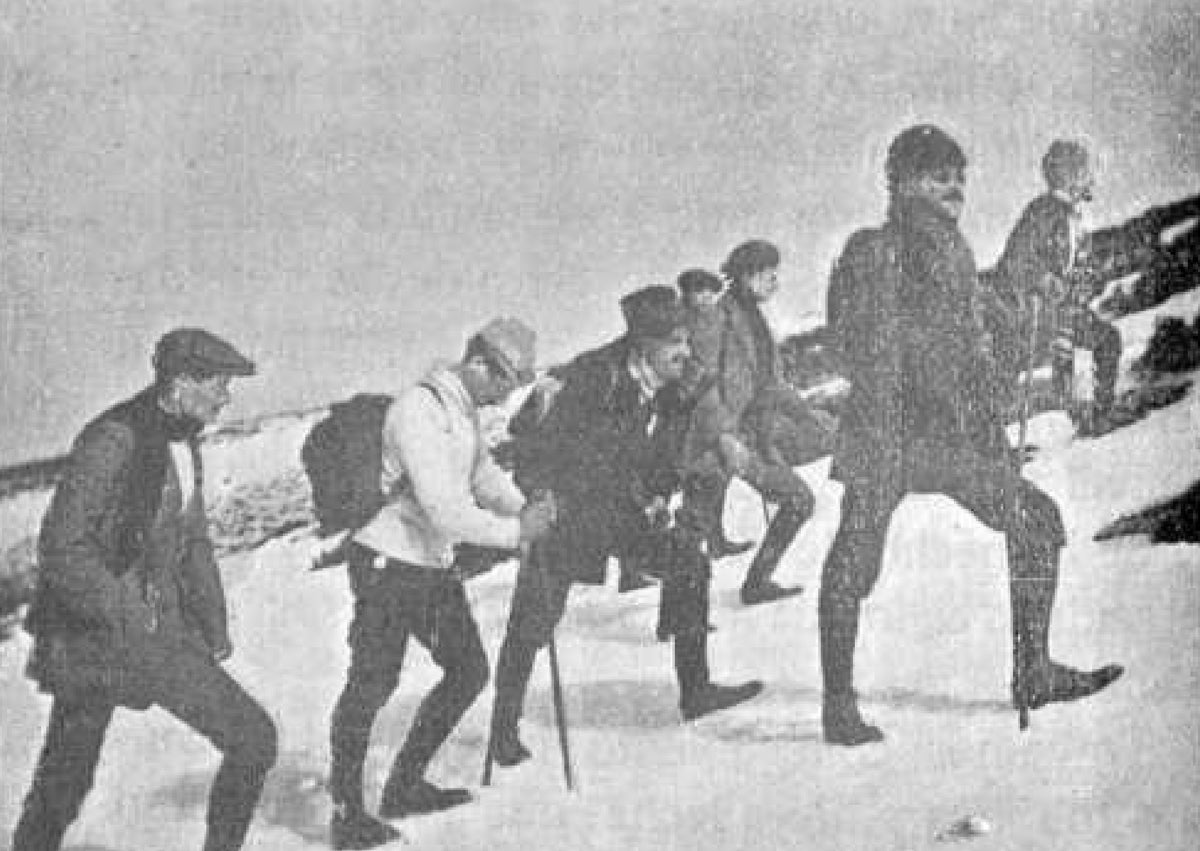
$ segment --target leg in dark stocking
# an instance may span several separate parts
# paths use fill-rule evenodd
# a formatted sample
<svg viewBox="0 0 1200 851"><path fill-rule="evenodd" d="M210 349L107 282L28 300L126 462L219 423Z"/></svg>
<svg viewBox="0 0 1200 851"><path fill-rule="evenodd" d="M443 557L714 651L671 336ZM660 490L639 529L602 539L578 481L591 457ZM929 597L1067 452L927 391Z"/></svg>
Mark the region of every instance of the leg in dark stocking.
<svg viewBox="0 0 1200 851"><path fill-rule="evenodd" d="M746 605L764 603L796 595L804 591L801 586L787 588L776 583L772 577L780 562L795 538L798 531L812 514L814 505L813 495L803 480L790 469L776 465L763 464L748 474L752 482L767 498L779 503L779 507L750 566L740 592L741 601Z"/></svg>
<svg viewBox="0 0 1200 851"><path fill-rule="evenodd" d="M461 582L439 578L429 580L440 585L431 596L430 610L415 629L417 636L429 650L434 660L443 670L443 677L422 703L406 741L396 759L383 792L380 812L384 818L393 818L445 809L470 801L467 789L441 789L426 781L424 775L433 757L485 686L488 675L488 661Z"/></svg>
<svg viewBox="0 0 1200 851"><path fill-rule="evenodd" d="M106 704L67 703L57 698L53 705L44 746L13 837L12 851L57 851L68 827L74 821L91 786L107 728L112 716L113 706Z"/></svg>

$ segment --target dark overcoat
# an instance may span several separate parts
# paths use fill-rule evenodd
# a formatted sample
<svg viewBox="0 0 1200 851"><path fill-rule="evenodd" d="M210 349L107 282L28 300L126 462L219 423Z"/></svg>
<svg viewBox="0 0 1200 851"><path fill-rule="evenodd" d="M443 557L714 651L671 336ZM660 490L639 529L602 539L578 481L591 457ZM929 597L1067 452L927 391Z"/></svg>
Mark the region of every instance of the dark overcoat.
<svg viewBox="0 0 1200 851"><path fill-rule="evenodd" d="M834 269L828 292L827 319L852 386L840 424L833 475L875 491L884 502L893 501L904 489L904 468L923 452L970 450L992 458L1009 452L997 404L996 370L987 352L976 267L972 252L954 222L925 201L897 199L883 228L858 231L849 239Z"/></svg>
<svg viewBox="0 0 1200 851"><path fill-rule="evenodd" d="M539 558L556 570L566 571L577 581L602 584L608 557L633 554L653 532L645 510L656 496L669 496L679 485L679 468L683 435L691 412L685 392L673 384L658 392L652 408L642 400L640 387L629 372L630 344L624 337L602 347L585 353L553 372L562 385L542 419L520 414L514 449L516 482L527 495L543 489L554 492L559 515L551 533L538 543Z"/></svg>
<svg viewBox="0 0 1200 851"><path fill-rule="evenodd" d="M207 654L226 653L229 645L224 594L205 519L196 425L162 412L151 389L104 412L84 428L72 446L66 470L55 491L40 531L37 590L25 624L35 641L28 672L46 692L66 697L104 698L134 707L148 704L140 681L154 665L170 664L172 653L200 651ZM171 439L186 441L195 474L192 492L183 495L169 449Z"/></svg>

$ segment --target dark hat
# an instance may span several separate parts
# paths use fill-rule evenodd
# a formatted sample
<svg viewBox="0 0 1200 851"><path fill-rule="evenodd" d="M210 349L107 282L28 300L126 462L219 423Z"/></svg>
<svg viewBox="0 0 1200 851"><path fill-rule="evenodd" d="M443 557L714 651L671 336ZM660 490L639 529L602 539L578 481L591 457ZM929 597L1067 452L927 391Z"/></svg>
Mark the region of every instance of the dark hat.
<svg viewBox="0 0 1200 851"><path fill-rule="evenodd" d="M724 288L724 283L718 275L707 270L699 268L693 268L684 271L677 277L676 285L682 293L691 293L701 291L718 292Z"/></svg>
<svg viewBox="0 0 1200 851"><path fill-rule="evenodd" d="M924 124L905 129L895 138L889 147L885 168L890 187L894 186L903 178L930 173L944 167L964 168L967 162L964 152L957 142L944 131L934 125Z"/></svg>
<svg viewBox="0 0 1200 851"><path fill-rule="evenodd" d="M781 262L780 250L771 242L760 239L752 239L741 244L733 249L721 267L721 272L732 282L744 281L766 269L777 268Z"/></svg>
<svg viewBox="0 0 1200 851"><path fill-rule="evenodd" d="M685 325L686 315L675 288L657 285L640 289L623 297L620 303L629 335L636 337L664 338L670 335L677 329Z"/></svg>
<svg viewBox="0 0 1200 851"><path fill-rule="evenodd" d="M255 374L255 365L227 342L203 329L186 327L172 330L159 339L151 361L158 377L167 378L182 374L247 376Z"/></svg>
<svg viewBox="0 0 1200 851"><path fill-rule="evenodd" d="M1047 182L1054 187L1061 186L1070 177L1089 169L1089 157L1087 148L1079 141L1059 139L1051 143L1042 159L1042 171Z"/></svg>
<svg viewBox="0 0 1200 851"><path fill-rule="evenodd" d="M498 357L521 384L527 384L533 381L535 377L534 366L536 337L535 332L520 320L512 317L504 316L494 319L478 333L478 337L494 355Z"/></svg>

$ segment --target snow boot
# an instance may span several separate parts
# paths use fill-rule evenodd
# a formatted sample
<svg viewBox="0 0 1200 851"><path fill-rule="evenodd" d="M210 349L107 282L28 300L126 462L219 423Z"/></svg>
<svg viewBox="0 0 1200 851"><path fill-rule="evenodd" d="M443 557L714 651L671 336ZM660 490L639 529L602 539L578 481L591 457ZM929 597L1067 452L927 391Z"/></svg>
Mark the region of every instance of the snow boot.
<svg viewBox="0 0 1200 851"><path fill-rule="evenodd" d="M776 583L770 578L809 514L786 502L779 509L767 530L762 543L751 564L741 588L740 597L743 604L748 606L781 599L801 593L803 588L799 586L786 588Z"/></svg>
<svg viewBox="0 0 1200 851"><path fill-rule="evenodd" d="M707 631L697 631L675 635L674 645L675 667L680 690L679 709L686 722L736 705L754 697L762 691L763 686L760 681L754 680L730 686L711 683L707 659Z"/></svg>
<svg viewBox="0 0 1200 851"><path fill-rule="evenodd" d="M359 807L335 806L331 824L330 837L332 847L337 851L344 849L370 849L395 841L401 837L400 832L386 823L370 815Z"/></svg>
<svg viewBox="0 0 1200 851"><path fill-rule="evenodd" d="M505 767L511 767L519 764L531 758L531 751L520 741L517 723L493 725L490 744L492 760L498 765Z"/></svg>
<svg viewBox="0 0 1200 851"><path fill-rule="evenodd" d="M865 722L858 710L857 699L853 686L853 666L861 603L856 598L822 591L819 601L820 650L824 690L822 712L822 724L825 741L831 744L854 746L882 741L884 737L880 728Z"/></svg>
<svg viewBox="0 0 1200 851"><path fill-rule="evenodd" d="M469 802L472 798L470 792L463 788L440 788L422 778L411 782L389 781L384 790L380 806L380 816L386 819L397 819L412 815L435 812L455 807Z"/></svg>
<svg viewBox="0 0 1200 851"><path fill-rule="evenodd" d="M762 681L751 680L737 685L723 685L712 683L707 683L681 697L680 704L681 714L685 721L690 721L731 707L751 699L759 694L763 688Z"/></svg>
<svg viewBox="0 0 1200 851"><path fill-rule="evenodd" d="M1057 582L1055 577L1013 578L1011 585L1013 620L1014 659L1012 689L1013 703L1021 717L1022 729L1027 725L1027 711L1038 709L1050 703L1073 701L1094 695L1118 679L1124 672L1123 666L1111 664L1089 671L1079 670L1053 661L1049 656L1048 639L1050 619Z"/></svg>
<svg viewBox="0 0 1200 851"><path fill-rule="evenodd" d="M827 743L848 746L855 746L883 741L884 736L880 728L867 723L862 717L858 709L856 695L851 692L847 694L827 694L823 697L822 722L824 738Z"/></svg>
<svg viewBox="0 0 1200 851"><path fill-rule="evenodd" d="M723 530L719 529L707 540L707 554L711 560L717 560L742 554L753 548L755 544L753 540L733 541L727 538Z"/></svg>

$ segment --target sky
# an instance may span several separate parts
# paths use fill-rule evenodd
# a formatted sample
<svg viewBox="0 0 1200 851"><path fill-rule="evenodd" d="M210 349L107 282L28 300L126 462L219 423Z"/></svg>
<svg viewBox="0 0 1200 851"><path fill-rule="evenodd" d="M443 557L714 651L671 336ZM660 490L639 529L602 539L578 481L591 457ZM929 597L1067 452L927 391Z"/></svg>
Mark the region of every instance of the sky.
<svg viewBox="0 0 1200 851"><path fill-rule="evenodd" d="M149 381L149 353L157 337L176 325L202 325L228 338L258 362L259 376L236 383L231 417L323 404L353 391L398 389L434 358L457 355L469 334L499 312L521 316L539 332L539 362L553 363L619 334L618 297L639 285L668 282L689 265L716 267L732 247L748 238L769 238L784 250L783 288L770 314L783 333L820 323L828 269L849 233L880 220L885 203L881 164L890 138L911 123L935 121L960 139L970 160L964 228L983 266L993 261L1023 205L1041 189L1038 160L1054 137L1083 138L1099 158L1100 185L1091 218L1106 225L1200 188L1199 9L1187 0L1099 2L798 2L794 0L566 4L554 0L403 2L288 0L49 2L0 2L0 465L58 454L87 419Z"/></svg>

